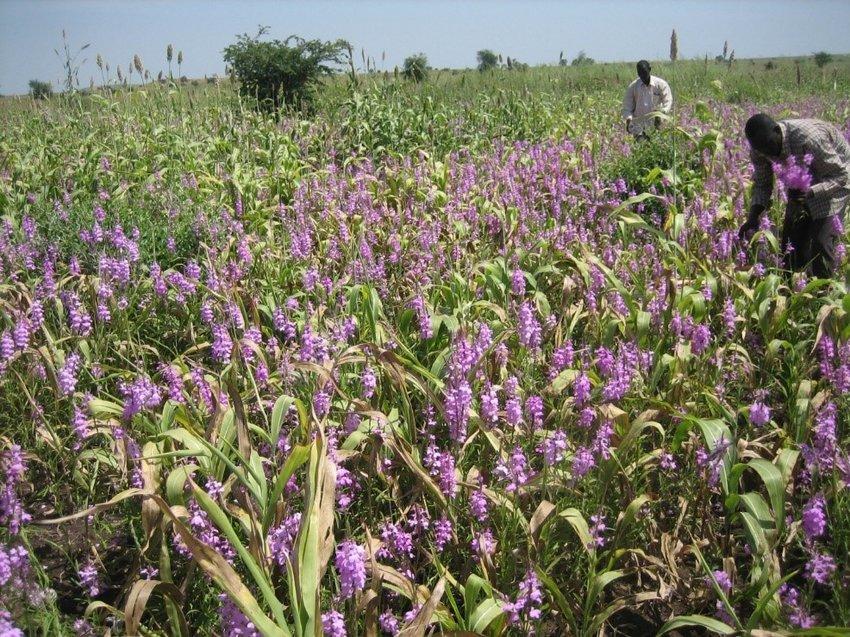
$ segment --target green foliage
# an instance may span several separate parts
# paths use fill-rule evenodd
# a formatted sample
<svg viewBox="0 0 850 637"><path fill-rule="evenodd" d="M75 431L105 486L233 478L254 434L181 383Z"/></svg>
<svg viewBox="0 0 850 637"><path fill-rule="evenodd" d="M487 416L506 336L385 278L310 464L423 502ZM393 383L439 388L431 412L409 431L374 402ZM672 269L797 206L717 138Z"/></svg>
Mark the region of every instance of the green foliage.
<svg viewBox="0 0 850 637"><path fill-rule="evenodd" d="M778 59L776 73L717 69L681 60L674 69L683 118L637 144L619 128L618 100L630 64L448 74L420 87L386 76L331 79L316 92L316 116L275 118L243 107L230 86L157 86L52 100L34 109L28 100L2 101L0 152L9 174L0 181L0 207L9 211L9 233L22 235L20 215L33 219L39 231L32 252L57 247L56 298L45 305L44 323L25 350L16 350L0 378L0 431L27 452L30 469L21 494L35 521L76 511L51 538L73 534L73 521L112 533L126 529L135 569L118 583L124 597L91 602L88 618L134 634L220 634L218 594L225 593L264 635L319 635L321 611L334 608L345 614L349 634L377 634L379 613L420 608L402 634L635 634L696 630L739 635L789 626L776 591L786 581L798 586L824 624L848 625L850 612L841 586L813 587L805 581L797 442L807 441L829 385L809 375L818 367L815 336L850 334L850 300L840 286L818 280L797 291L773 271L754 277L731 261L706 261L718 233L734 228L733 206L744 180L716 149L741 150L737 122L716 122L715 103L728 95L767 96L836 120L845 113L818 72L796 87L791 64ZM538 431L484 423L476 404L467 440L456 448L458 495L448 498L437 486L421 427L430 408L440 423L453 347L485 323L493 332L492 348L469 376L522 377L522 392L542 397L547 420ZM79 240L98 205L106 210L105 228L140 229L137 285L124 290L130 307L83 337L69 329L64 292L76 292L92 312L103 280L95 250ZM581 437L571 386L582 368L589 369L595 415L614 428L609 457L579 480L571 472L572 441L563 463L544 467L537 447L556 426ZM450 544L437 550L428 531L416 536L415 562L394 562L378 553L381 524L416 504L454 523ZM592 359L623 336L654 349L627 396L609 405ZM623 200L610 187L619 177L640 193L652 187L689 205L698 199L716 212L709 232L692 209L675 211L668 227L651 227L633 208L660 205L651 194ZM445 255L451 265L429 285L414 284L391 254L398 244L403 263L416 224L433 228L434 259L421 262L428 271ZM323 365L302 360L299 337L285 342L272 316L286 306L296 335L328 334L351 317L356 335L332 349ZM518 272L548 334L544 347L526 357L517 347L511 272ZM829 536L818 543L839 557L850 550L850 501L836 478L810 474L829 499ZM340 599L332 545L351 538L366 551L367 586L352 599ZM614 263L574 242L565 250L554 243L561 225L585 213L596 192L596 228L614 248ZM0 331L9 334L29 303L29 284L42 285L27 268L9 269ZM222 366L210 359L210 328L197 319L207 298L221 317L246 326L232 329L234 358ZM528 572L540 579L542 620L510 626L506 606ZM469 497L482 479L497 553L472 557L468 548L481 526L468 520ZM162 404L123 421L122 385L146 373L163 391ZM532 183L520 179L542 156L551 159L553 187L564 174L567 191L558 196L544 184L523 214L510 201ZM317 194L303 218L316 251L309 261L292 258L293 195L299 188ZM491 476L516 444L525 444L534 475L511 494ZM170 281L191 260L217 265L224 278L199 280L198 292L178 301ZM71 617L51 605L41 613L13 618L34 634L70 634ZM711 327L711 349L699 356L668 328L672 314ZM86 358L74 397L56 394L53 378L71 350ZM270 540L283 519L301 514L289 564L277 562ZM745 426L754 387L769 391L773 420L760 428ZM366 244L372 249L388 286L381 291L352 267ZM431 316L434 338L421 338L408 300L421 291ZM581 348L576 364L550 375L553 347L569 342ZM353 474L360 486L350 510L334 512L333 500ZM236 553L229 562L206 544L212 534L196 527L200 516ZM160 363L171 366L185 383L177 399L167 399ZM721 454L716 487L693 458L702 451ZM303 284L313 267L335 278L333 294ZM74 407L84 410L92 435L78 442L70 424ZM724 594L713 573L730 562L734 588ZM169 287L161 297L147 273L156 260ZM331 396L331 412L318 418L313 401L320 390ZM640 274L656 266L668 287L659 292ZM375 371L375 393L361 398L364 367ZM72 253L82 262L82 274L71 274L64 263ZM148 491L122 490L139 472ZM159 569L156 579L137 579L141 564ZM733 334L721 317L726 300L732 302ZM197 398L204 382L215 399L207 408ZM505 365L495 359L502 343L515 353ZM724 102L723 111L738 119L747 110ZM846 422L846 397L835 396L842 425ZM373 162L379 168L361 180L358 166ZM847 73L837 64L839 91L847 90ZM24 532L35 542L45 529L32 524ZM767 230L760 249L779 251ZM549 214L556 196L569 203L558 213ZM73 580L60 556L51 567ZM678 463L672 471L661 465L667 453ZM264 344L250 340L248 328L258 329ZM178 536L192 557L174 549ZM631 259L652 247L648 261ZM723 608L732 619L710 617Z"/></svg>
<svg viewBox="0 0 850 637"><path fill-rule="evenodd" d="M53 90L51 83L34 79L29 81L30 96L38 100L43 100L52 96Z"/></svg>
<svg viewBox="0 0 850 637"><path fill-rule="evenodd" d="M488 49L478 50L476 58L478 64L477 66L478 70L483 72L486 71L491 70L497 67L499 63L499 56L491 50Z"/></svg>
<svg viewBox="0 0 850 637"><path fill-rule="evenodd" d="M671 134L660 131L646 139L639 140L632 143L629 154L618 155L613 158L611 162L600 167L600 172L606 180L615 181L622 178L629 189L641 193L645 192L657 182L657 171L666 171L672 168L674 157L673 138Z"/></svg>
<svg viewBox="0 0 850 637"><path fill-rule="evenodd" d="M322 77L333 74L343 59L348 46L345 41L325 42L318 40L306 40L294 35L282 40L264 41L260 39L268 30L262 26L255 37L244 34L237 36L237 42L224 48L224 60L228 65L239 84L239 92L244 97L256 100L257 105L266 110L277 109L283 105L308 105L312 100L314 87Z"/></svg>
<svg viewBox="0 0 850 637"><path fill-rule="evenodd" d="M404 61L402 71L403 77L416 83L421 83L427 79L429 71L427 56L423 53L419 53L407 57Z"/></svg>
<svg viewBox="0 0 850 637"><path fill-rule="evenodd" d="M815 63L818 68L822 68L829 64L833 61L833 57L829 52L821 51L814 54L814 59Z"/></svg>
<svg viewBox="0 0 850 637"><path fill-rule="evenodd" d="M595 60L587 55L583 50L578 53L577 57L572 60L571 65L580 67L583 66L587 66L595 64Z"/></svg>

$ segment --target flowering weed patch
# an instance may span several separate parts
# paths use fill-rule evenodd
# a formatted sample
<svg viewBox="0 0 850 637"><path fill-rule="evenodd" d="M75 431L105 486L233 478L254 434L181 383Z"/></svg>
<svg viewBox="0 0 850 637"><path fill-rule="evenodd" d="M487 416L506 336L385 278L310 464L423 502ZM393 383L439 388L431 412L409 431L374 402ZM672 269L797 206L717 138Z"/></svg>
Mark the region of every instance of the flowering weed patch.
<svg viewBox="0 0 850 637"><path fill-rule="evenodd" d="M441 117L452 107L433 105L433 124L393 106L392 89L355 92L347 108L384 112L370 132L371 120L273 120L220 100L184 102L153 89L146 111L127 98L95 98L77 113L48 110L10 115L0 150L0 446L0 627L8 633L41 627L48 634L145 634L312 635L536 634L543 635L651 634L693 626L724 634L850 624L848 401L850 382L850 305L844 267L834 282L785 276L771 217L748 246L737 239L751 172L741 125L755 108L709 101L686 105L652 143L671 147L672 164L640 178L642 194L609 171L630 156L623 132L613 132L617 100L602 108L591 94L574 116L549 107L552 94L497 105L521 120L507 133L440 153L449 126L471 136L469 124ZM834 119L849 133L846 103L803 97L783 108ZM417 151L375 150L377 129L405 123ZM118 541L129 565L119 570L108 557ZM83 528L59 542L53 530Z"/></svg>

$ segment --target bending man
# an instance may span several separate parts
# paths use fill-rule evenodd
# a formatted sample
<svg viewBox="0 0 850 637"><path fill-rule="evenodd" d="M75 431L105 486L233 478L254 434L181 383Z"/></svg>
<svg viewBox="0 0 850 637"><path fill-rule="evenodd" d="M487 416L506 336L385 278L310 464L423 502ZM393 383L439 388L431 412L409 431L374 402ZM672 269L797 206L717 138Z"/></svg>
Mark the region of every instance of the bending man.
<svg viewBox="0 0 850 637"><path fill-rule="evenodd" d="M842 220L850 195L850 145L835 126L816 119L790 119L777 122L763 113L750 117L745 126L745 134L750 144L754 173L750 212L747 220L740 229L739 236L743 238L758 228L760 215L770 206L774 181L773 164L785 173L787 203L782 233L782 246L786 269L794 270L810 269L812 275L821 278L831 277L835 269L835 246L840 239L837 218Z"/></svg>

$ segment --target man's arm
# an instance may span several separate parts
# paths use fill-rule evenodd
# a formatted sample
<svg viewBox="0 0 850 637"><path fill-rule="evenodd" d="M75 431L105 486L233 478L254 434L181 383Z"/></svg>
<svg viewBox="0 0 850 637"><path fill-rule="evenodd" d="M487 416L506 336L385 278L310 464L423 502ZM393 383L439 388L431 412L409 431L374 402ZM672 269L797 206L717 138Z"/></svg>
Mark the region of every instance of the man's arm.
<svg viewBox="0 0 850 637"><path fill-rule="evenodd" d="M665 113L670 113L672 109L673 99L671 90L669 84L663 80L660 81L661 97L662 98L659 110Z"/></svg>
<svg viewBox="0 0 850 637"><path fill-rule="evenodd" d="M751 207L758 205L766 209L770 207L774 182L774 176L771 164L765 156L753 150L751 153L751 160L754 168L753 177L753 185L751 197Z"/></svg>

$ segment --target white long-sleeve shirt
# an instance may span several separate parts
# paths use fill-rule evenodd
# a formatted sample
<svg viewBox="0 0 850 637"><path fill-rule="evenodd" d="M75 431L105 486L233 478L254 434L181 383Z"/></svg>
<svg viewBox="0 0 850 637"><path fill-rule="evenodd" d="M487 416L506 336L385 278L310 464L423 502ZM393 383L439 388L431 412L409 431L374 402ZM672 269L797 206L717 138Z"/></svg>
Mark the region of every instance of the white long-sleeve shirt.
<svg viewBox="0 0 850 637"><path fill-rule="evenodd" d="M630 127L632 134L639 135L646 130L654 127L653 119L646 115L656 111L667 113L671 112L673 102L670 87L666 81L656 76L650 76L650 82L647 87L639 77L633 81L627 89L623 102L623 119L633 118Z"/></svg>

